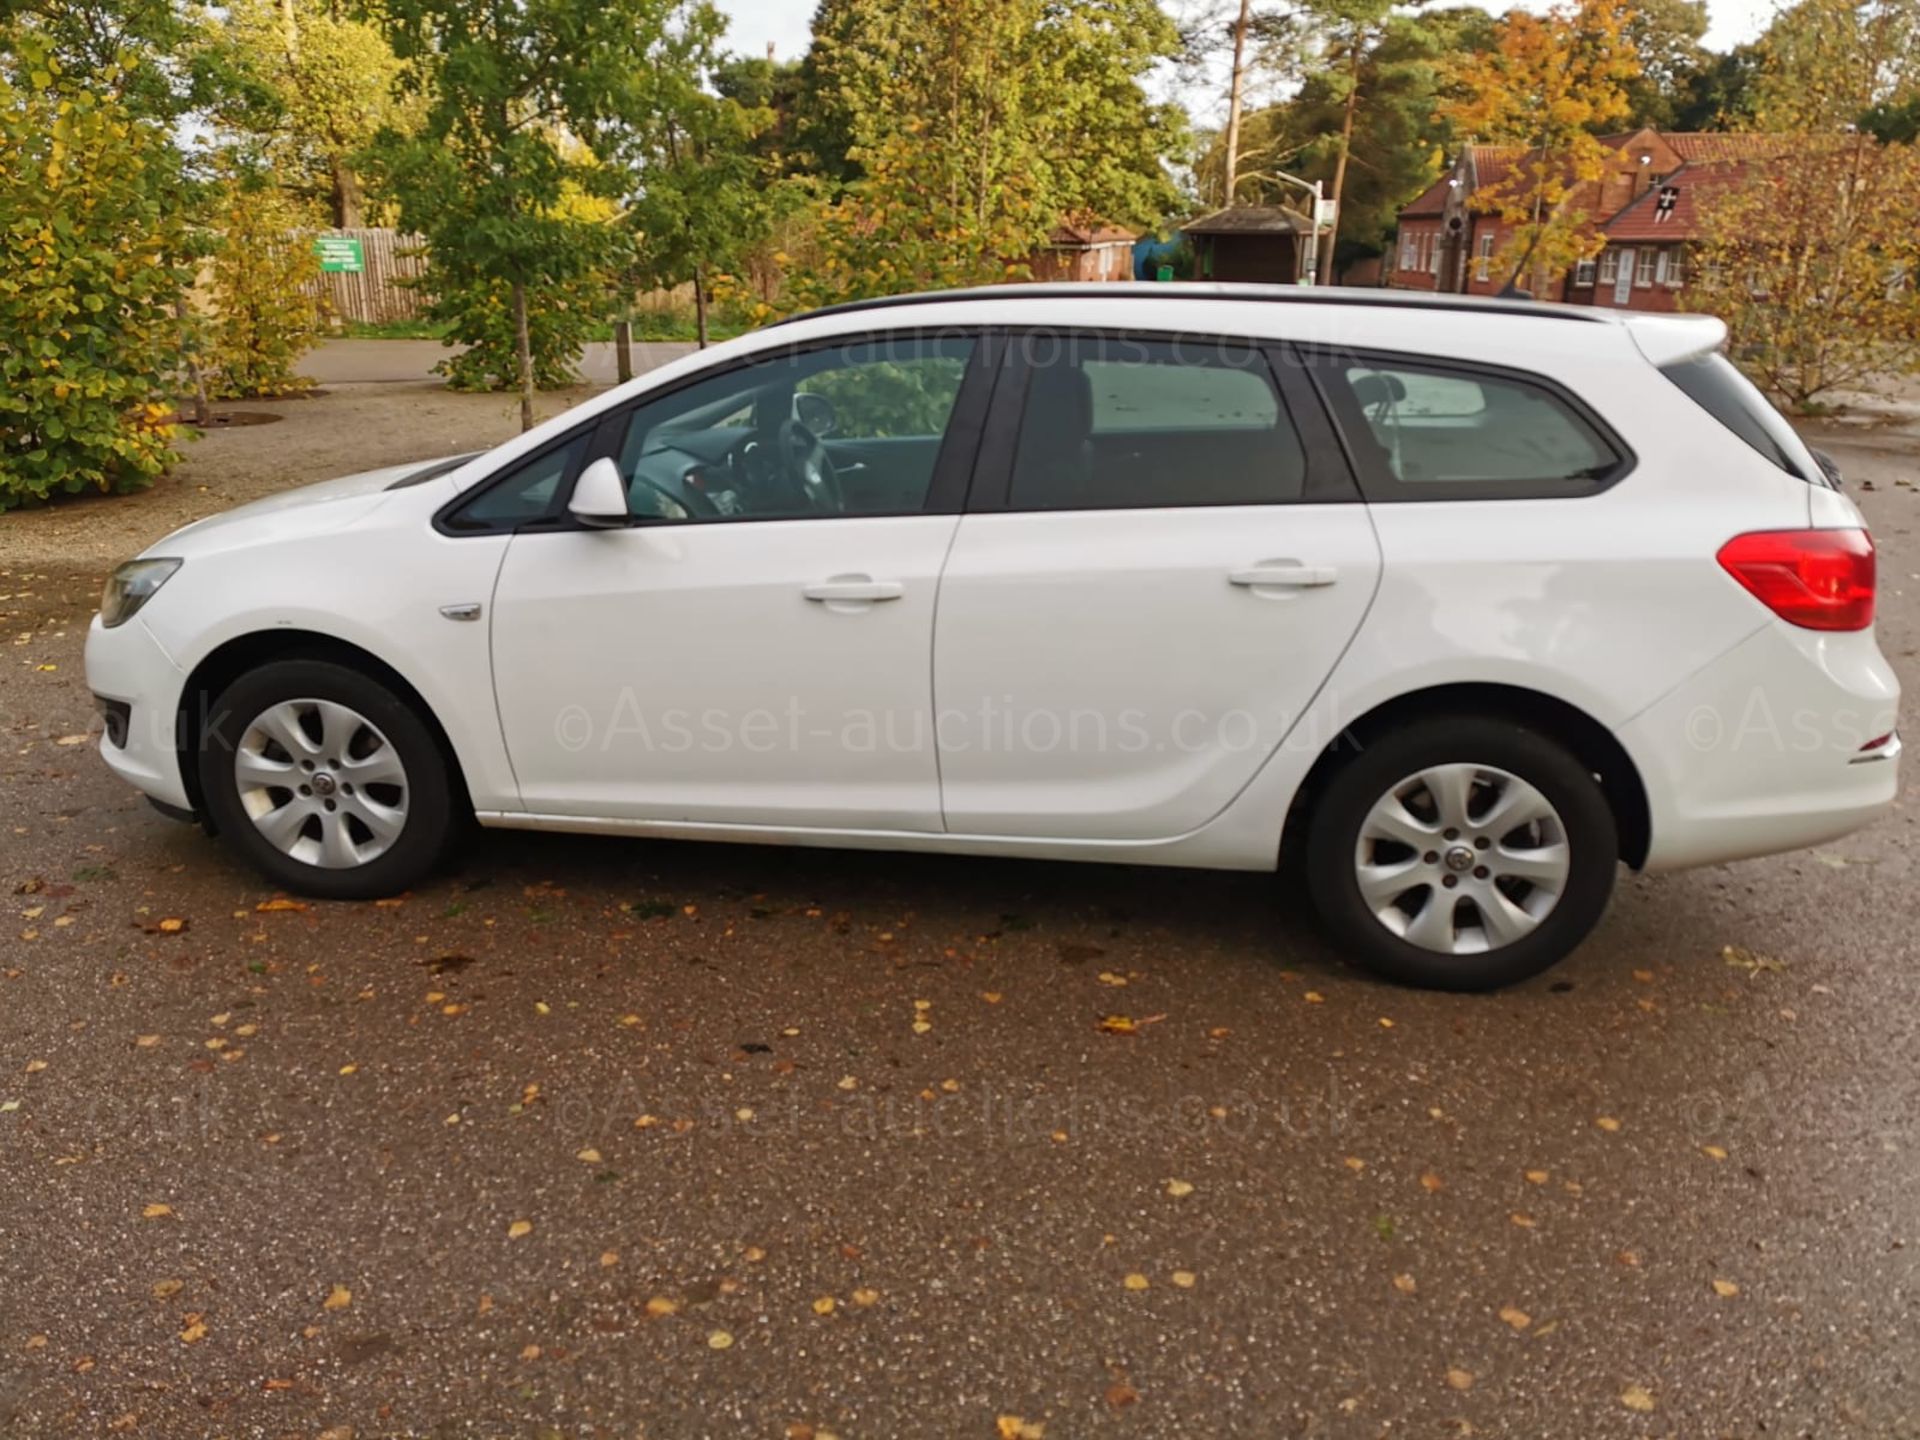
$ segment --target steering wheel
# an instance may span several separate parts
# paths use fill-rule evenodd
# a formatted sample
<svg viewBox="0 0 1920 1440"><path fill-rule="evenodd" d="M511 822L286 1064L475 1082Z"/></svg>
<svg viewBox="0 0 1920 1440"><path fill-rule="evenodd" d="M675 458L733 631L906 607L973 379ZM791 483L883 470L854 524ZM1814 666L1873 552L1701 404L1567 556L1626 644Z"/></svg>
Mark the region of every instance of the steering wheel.
<svg viewBox="0 0 1920 1440"><path fill-rule="evenodd" d="M780 424L776 433L776 450L788 478L795 484L808 507L816 513L832 515L845 515L845 505L837 471L820 437L797 419L790 418Z"/></svg>

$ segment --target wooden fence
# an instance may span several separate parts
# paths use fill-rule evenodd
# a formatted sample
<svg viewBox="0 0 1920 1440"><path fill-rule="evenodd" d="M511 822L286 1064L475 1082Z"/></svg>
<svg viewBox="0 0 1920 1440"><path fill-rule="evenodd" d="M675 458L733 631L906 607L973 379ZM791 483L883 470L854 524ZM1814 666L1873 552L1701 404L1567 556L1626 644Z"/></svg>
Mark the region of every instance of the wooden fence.
<svg viewBox="0 0 1920 1440"><path fill-rule="evenodd" d="M323 273L312 289L328 305L330 315L344 321L379 323L417 319L425 308L420 291L398 282L418 277L426 271L426 258L420 237L400 234L390 228L358 228L317 231L313 238L332 237L359 240L365 266L359 273L332 271Z"/></svg>

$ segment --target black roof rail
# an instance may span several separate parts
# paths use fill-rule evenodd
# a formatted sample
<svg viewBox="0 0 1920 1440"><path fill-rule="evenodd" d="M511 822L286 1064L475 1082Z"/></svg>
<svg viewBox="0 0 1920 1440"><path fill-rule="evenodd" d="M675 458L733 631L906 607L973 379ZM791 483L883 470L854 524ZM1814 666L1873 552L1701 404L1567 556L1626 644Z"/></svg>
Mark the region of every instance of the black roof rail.
<svg viewBox="0 0 1920 1440"><path fill-rule="evenodd" d="M821 317L945 303L1033 298L1202 300L1220 302L1300 304L1506 314L1530 318L1609 323L1615 318L1608 312L1521 297L1487 297L1378 289L1185 282L1053 282L1008 284L922 292L849 301L786 317L775 326Z"/></svg>

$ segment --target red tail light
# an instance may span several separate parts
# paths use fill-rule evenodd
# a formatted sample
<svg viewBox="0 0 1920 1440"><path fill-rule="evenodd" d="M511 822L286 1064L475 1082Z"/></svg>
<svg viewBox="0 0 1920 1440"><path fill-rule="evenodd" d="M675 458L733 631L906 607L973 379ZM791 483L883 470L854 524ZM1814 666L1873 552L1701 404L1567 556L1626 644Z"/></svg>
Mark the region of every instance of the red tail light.
<svg viewBox="0 0 1920 1440"><path fill-rule="evenodd" d="M1875 611L1876 559L1870 536L1862 529L1757 532L1737 536L1721 548L1717 557L1721 566L1774 613L1795 626L1822 631L1856 631L1872 626Z"/></svg>

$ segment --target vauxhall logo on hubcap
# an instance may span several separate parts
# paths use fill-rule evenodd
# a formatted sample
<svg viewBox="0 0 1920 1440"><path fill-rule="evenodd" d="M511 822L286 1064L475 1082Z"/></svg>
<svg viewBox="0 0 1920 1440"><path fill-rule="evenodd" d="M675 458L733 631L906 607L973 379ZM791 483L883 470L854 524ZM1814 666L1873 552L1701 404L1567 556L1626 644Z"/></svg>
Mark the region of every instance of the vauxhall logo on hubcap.
<svg viewBox="0 0 1920 1440"><path fill-rule="evenodd" d="M1473 850L1463 846L1456 846L1447 851L1445 858L1445 864L1448 870L1455 872L1465 872L1472 868L1476 859Z"/></svg>
<svg viewBox="0 0 1920 1440"><path fill-rule="evenodd" d="M311 778L311 787L315 795L324 797L332 795L336 789L336 781L331 775L325 772L317 772Z"/></svg>

